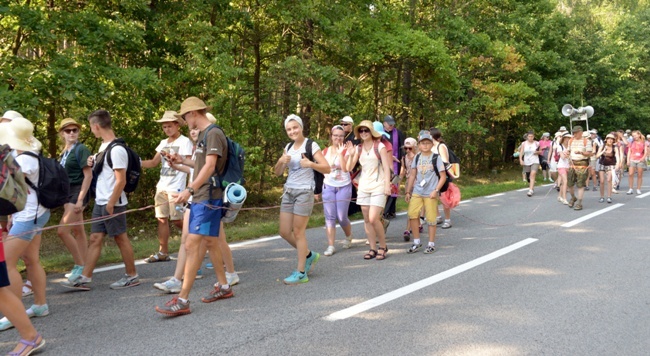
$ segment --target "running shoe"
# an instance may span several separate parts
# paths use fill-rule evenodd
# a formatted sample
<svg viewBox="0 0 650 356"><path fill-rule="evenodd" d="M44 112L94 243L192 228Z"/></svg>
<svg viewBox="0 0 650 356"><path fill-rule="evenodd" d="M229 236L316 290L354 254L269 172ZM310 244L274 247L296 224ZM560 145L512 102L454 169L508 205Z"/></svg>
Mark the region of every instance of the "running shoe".
<svg viewBox="0 0 650 356"><path fill-rule="evenodd" d="M115 290L118 289L122 289L131 287L136 286L140 284L139 277L139 275L131 276L125 274L121 279L115 282L110 285L110 288Z"/></svg>
<svg viewBox="0 0 650 356"><path fill-rule="evenodd" d="M632 195L633 193L633 189L629 189L626 194L628 195Z"/></svg>
<svg viewBox="0 0 650 356"><path fill-rule="evenodd" d="M49 315L49 308L47 304L46 304L39 306L35 305L29 306L31 307L26 310L26 313L29 318L36 317L43 317Z"/></svg>
<svg viewBox="0 0 650 356"><path fill-rule="evenodd" d="M162 262L170 261L171 259L168 254L165 254L161 252L160 252L153 254L144 260L145 263L149 263Z"/></svg>
<svg viewBox="0 0 650 356"><path fill-rule="evenodd" d="M424 254L431 254L435 252L436 250L435 246L426 246L428 247L424 250Z"/></svg>
<svg viewBox="0 0 650 356"><path fill-rule="evenodd" d="M92 278L87 278L82 275L79 275L74 281L70 281L66 280L60 283L60 285L67 288L79 290L84 291L89 291L90 287L87 285L92 282Z"/></svg>
<svg viewBox="0 0 650 356"><path fill-rule="evenodd" d="M221 286L217 284L214 288L207 296L202 298L201 301L205 303L210 303L218 300L230 298L234 296L234 294L232 290L230 287L226 289Z"/></svg>
<svg viewBox="0 0 650 356"><path fill-rule="evenodd" d="M226 272L226 276L227 282L230 286L233 286L239 283L240 280L237 273L235 272L232 273Z"/></svg>
<svg viewBox="0 0 650 356"><path fill-rule="evenodd" d="M444 222L444 218L441 216L437 216L436 220L436 224L439 225L443 223ZM421 221L421 225L424 225L426 223L425 219L421 218L420 217Z"/></svg>
<svg viewBox="0 0 650 356"><path fill-rule="evenodd" d="M169 316L178 316L192 313L191 312L190 307L190 303L189 299L185 304L176 296L164 305L165 306L160 307L156 306L155 310L160 313Z"/></svg>
<svg viewBox="0 0 650 356"><path fill-rule="evenodd" d="M639 195L642 194L639 188L638 190L637 188L636 193L637 194Z"/></svg>
<svg viewBox="0 0 650 356"><path fill-rule="evenodd" d="M562 198L562 204L566 205L570 204L569 203L566 199Z"/></svg>
<svg viewBox="0 0 650 356"><path fill-rule="evenodd" d="M294 271L293 271L291 275L283 280L284 284L291 285L295 285L299 284L306 283L309 281L307 274L308 273L300 273L300 272L296 270Z"/></svg>
<svg viewBox="0 0 650 356"><path fill-rule="evenodd" d="M1 320L0 318L0 331L2 331L10 329L14 327L12 323L5 317L4 316Z"/></svg>
<svg viewBox="0 0 650 356"><path fill-rule="evenodd" d="M335 247L333 246L328 246L326 250L325 250L323 254L326 256L332 256L335 252Z"/></svg>
<svg viewBox="0 0 650 356"><path fill-rule="evenodd" d="M532 190L528 190L527 195L528 197L532 197L534 193L534 191Z"/></svg>
<svg viewBox="0 0 650 356"><path fill-rule="evenodd" d="M604 203L605 201L605 199L601 197L599 200L599 203Z"/></svg>
<svg viewBox="0 0 650 356"><path fill-rule="evenodd" d="M420 243L418 244L413 244L407 251L407 253L411 254L417 252L422 246L422 244Z"/></svg>
<svg viewBox="0 0 650 356"><path fill-rule="evenodd" d="M445 221L441 226L442 229L448 229L452 227L452 225L450 221Z"/></svg>
<svg viewBox="0 0 650 356"><path fill-rule="evenodd" d="M207 263L206 265L206 269L212 269L214 268L212 263Z"/></svg>
<svg viewBox="0 0 650 356"><path fill-rule="evenodd" d="M180 293L182 285L182 282L174 277L173 277L168 280L162 283L156 283L152 286L155 288L169 294L175 294Z"/></svg>
<svg viewBox="0 0 650 356"><path fill-rule="evenodd" d="M315 268L315 266L319 260L320 258L320 254L316 252L312 251L311 252L311 257L310 257L306 259L305 270L305 274L307 274L314 271L311 269Z"/></svg>
<svg viewBox="0 0 650 356"><path fill-rule="evenodd" d="M607 199L607 203L612 203L612 201L611 197L608 197Z"/></svg>
<svg viewBox="0 0 650 356"><path fill-rule="evenodd" d="M411 235L411 231L409 230L405 230L403 236L405 242L406 240L406 242L410 241Z"/></svg>

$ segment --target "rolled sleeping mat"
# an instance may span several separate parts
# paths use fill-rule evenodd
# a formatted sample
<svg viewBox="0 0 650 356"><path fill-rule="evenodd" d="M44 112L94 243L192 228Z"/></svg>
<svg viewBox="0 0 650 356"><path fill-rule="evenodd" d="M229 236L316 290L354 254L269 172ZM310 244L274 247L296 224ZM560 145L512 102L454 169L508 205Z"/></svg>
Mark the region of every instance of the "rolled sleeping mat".
<svg viewBox="0 0 650 356"><path fill-rule="evenodd" d="M226 188L224 192L224 208L226 208L225 212L221 220L225 223L229 223L234 221L238 213L246 199L247 193L244 187L238 184L234 183L230 183Z"/></svg>

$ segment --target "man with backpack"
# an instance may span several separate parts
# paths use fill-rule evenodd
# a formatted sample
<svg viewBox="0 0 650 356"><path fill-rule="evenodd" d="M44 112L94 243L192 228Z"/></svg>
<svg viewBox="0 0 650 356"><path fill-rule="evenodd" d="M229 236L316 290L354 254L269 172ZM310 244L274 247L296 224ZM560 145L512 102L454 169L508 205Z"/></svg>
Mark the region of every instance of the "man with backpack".
<svg viewBox="0 0 650 356"><path fill-rule="evenodd" d="M194 161L184 158L177 153L172 158L173 163L186 165L194 168L194 175L193 180L186 188L178 194L176 200L176 204L185 204L192 198L188 228L189 233L185 245L187 251L183 282L180 293L163 306L156 306L155 310L162 314L170 316L179 316L191 313L189 295L207 246L218 281L213 290L202 299L205 304L234 296L232 289L228 283L218 242L221 218L223 213L223 190L220 179L215 179L215 173L225 174L229 151L228 139L220 128L212 124L207 116L207 112L210 108L203 101L196 97L188 97L181 105L181 109L176 116L182 118L191 129L199 129Z"/></svg>
<svg viewBox="0 0 650 356"><path fill-rule="evenodd" d="M392 156L392 167L391 169L395 174L399 174L401 167L401 159L404 153L403 152L404 140L406 139L406 135L401 130L397 129L395 119L390 115L386 115L383 120L384 131L388 134L388 139L391 143L393 147ZM396 211L396 194L392 194L385 209L384 216L386 218L394 218Z"/></svg>
<svg viewBox="0 0 650 356"><path fill-rule="evenodd" d="M88 164L93 167L93 174L97 176L95 192L95 203L92 214L91 234L83 272L72 281L65 281L60 284L67 288L86 291L90 290L89 284L92 280L93 271L101 254L104 237L108 235L113 237L120 251L125 267L125 275L118 281L110 285L110 289L121 289L139 285L140 281L135 266L133 249L127 235L127 227L126 212L128 203L125 190L129 182L128 168L131 164L128 150L123 144L123 140L117 138L112 128L112 121L110 113L105 110L98 110L90 114L88 119L90 128L93 134L102 140L98 155L88 157ZM112 216L106 220L101 219Z"/></svg>
<svg viewBox="0 0 650 356"><path fill-rule="evenodd" d="M583 130L581 126L577 125L572 128L573 136L569 142L570 164L570 168L568 172L567 183L571 196L568 206L576 210L583 210L582 201L589 172L589 157L593 155L593 146L588 139L583 137ZM574 192L574 185L578 187L577 198Z"/></svg>

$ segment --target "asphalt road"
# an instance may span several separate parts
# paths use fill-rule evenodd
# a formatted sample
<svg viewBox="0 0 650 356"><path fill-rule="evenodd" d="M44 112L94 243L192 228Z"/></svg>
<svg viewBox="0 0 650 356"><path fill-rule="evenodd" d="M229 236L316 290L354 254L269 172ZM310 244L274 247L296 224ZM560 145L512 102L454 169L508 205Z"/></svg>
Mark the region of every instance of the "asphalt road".
<svg viewBox="0 0 650 356"><path fill-rule="evenodd" d="M295 267L295 251L277 236L233 245L233 252L241 283L234 287L235 298L204 305L200 300L215 280L212 274L196 282L191 298L193 314L169 319L155 312L154 307L172 298L152 288L154 282L163 281L173 273L174 262L137 266L143 285L114 292L108 285L121 277L121 267L95 274L90 292L71 291L57 285L63 276L49 275L48 298L51 315L31 320L48 341L45 353L55 355L221 355L292 355L297 354L342 355L648 355L650 348L650 235L647 230L650 214L649 195L614 195L614 204L598 203L598 192L586 192L583 211L575 211L557 202L555 191L548 186L539 188L531 199L522 190L463 202L452 214L453 229L438 229L437 252L431 255L405 253L409 245L401 238L407 219L403 214L392 220L389 230L389 256L385 261L362 260L367 248L360 239L350 251L338 247L333 257L322 257L306 285L286 286L281 282ZM322 253L327 245L323 228L308 230L309 247ZM15 330L0 332L0 350L11 350L19 336ZM363 238L363 224L353 224L354 236ZM25 305L31 305L32 299L24 298Z"/></svg>

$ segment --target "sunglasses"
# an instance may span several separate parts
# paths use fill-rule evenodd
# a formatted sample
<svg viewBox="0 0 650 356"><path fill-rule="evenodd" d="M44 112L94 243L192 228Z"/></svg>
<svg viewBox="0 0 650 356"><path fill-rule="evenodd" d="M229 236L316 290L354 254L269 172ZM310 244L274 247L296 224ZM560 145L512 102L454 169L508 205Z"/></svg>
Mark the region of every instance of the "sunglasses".
<svg viewBox="0 0 650 356"><path fill-rule="evenodd" d="M339 125L344 126L349 126L352 124L348 123L342 123Z"/></svg>
<svg viewBox="0 0 650 356"><path fill-rule="evenodd" d="M404 147L405 150L412 150L412 147Z"/></svg>
<svg viewBox="0 0 650 356"><path fill-rule="evenodd" d="M362 128L364 129L360 129L357 131L361 134L362 133L370 133L370 130L368 129Z"/></svg>
<svg viewBox="0 0 650 356"><path fill-rule="evenodd" d="M65 129L63 130L66 134L77 133L79 130L76 128L72 129Z"/></svg>

